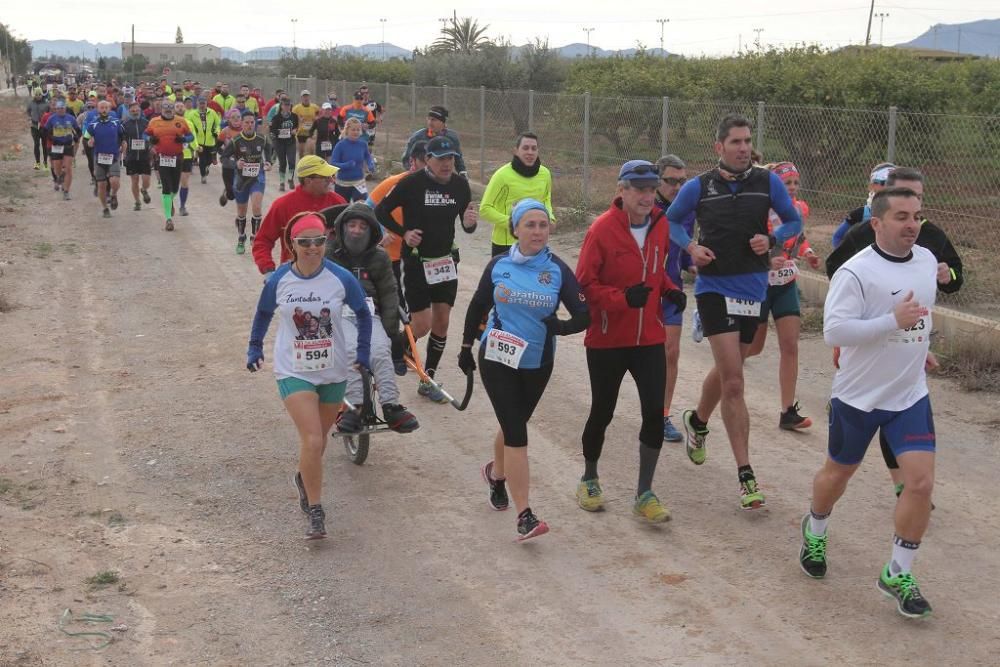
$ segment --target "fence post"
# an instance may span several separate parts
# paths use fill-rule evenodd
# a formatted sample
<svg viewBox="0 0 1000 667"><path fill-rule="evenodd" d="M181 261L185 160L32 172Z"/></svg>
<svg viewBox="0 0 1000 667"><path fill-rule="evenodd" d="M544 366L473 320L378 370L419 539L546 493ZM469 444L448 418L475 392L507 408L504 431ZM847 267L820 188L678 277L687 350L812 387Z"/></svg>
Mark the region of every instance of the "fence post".
<svg viewBox="0 0 1000 667"><path fill-rule="evenodd" d="M481 86L480 89L480 179L480 183L485 183L485 131L486 127L485 114L485 86Z"/></svg>
<svg viewBox="0 0 1000 667"><path fill-rule="evenodd" d="M448 103L448 87L445 83L442 87L442 94L443 98L442 105L447 109Z"/></svg>
<svg viewBox="0 0 1000 667"><path fill-rule="evenodd" d="M385 157L388 161L387 167L388 171L391 171L391 166L392 162L390 157L390 146L388 125L382 122L382 127L385 131ZM389 104L389 99L391 91L389 82L387 80L386 85L386 93L384 99L385 103L383 111L383 116Z"/></svg>
<svg viewBox="0 0 1000 667"><path fill-rule="evenodd" d="M417 95L415 82L411 82L411 124L416 122L417 112L416 113Z"/></svg>
<svg viewBox="0 0 1000 667"><path fill-rule="evenodd" d="M758 101L757 110L757 135L755 141L755 149L763 155L764 153L765 125L765 101Z"/></svg>
<svg viewBox="0 0 1000 667"><path fill-rule="evenodd" d="M661 137L661 156L667 154L668 136L669 103L669 97L664 96L662 100Z"/></svg>
<svg viewBox="0 0 1000 667"><path fill-rule="evenodd" d="M529 88L528 95L528 122L527 127L528 131L533 131L534 125L534 91Z"/></svg>
<svg viewBox="0 0 1000 667"><path fill-rule="evenodd" d="M590 149L590 106L591 96L589 91L584 93L584 125L583 129L584 133L583 140L583 171L582 194L585 202L589 203L589 171Z"/></svg>
<svg viewBox="0 0 1000 667"><path fill-rule="evenodd" d="M347 89L346 80L341 80L340 84L341 91L340 95L341 105L348 105L352 102L347 98Z"/></svg>
<svg viewBox="0 0 1000 667"><path fill-rule="evenodd" d="M888 132L887 161L893 163L895 162L896 144L897 116L897 106L889 106Z"/></svg>

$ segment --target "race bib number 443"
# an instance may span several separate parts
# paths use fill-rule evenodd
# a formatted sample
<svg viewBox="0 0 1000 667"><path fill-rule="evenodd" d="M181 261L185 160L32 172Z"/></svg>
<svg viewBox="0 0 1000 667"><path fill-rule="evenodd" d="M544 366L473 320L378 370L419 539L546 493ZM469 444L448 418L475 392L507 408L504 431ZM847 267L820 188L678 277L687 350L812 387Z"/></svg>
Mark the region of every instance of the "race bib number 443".
<svg viewBox="0 0 1000 667"><path fill-rule="evenodd" d="M257 177L260 172L260 163L246 163L242 168L241 172L242 176L247 177Z"/></svg>
<svg viewBox="0 0 1000 667"><path fill-rule="evenodd" d="M485 351L484 355L485 359L500 363L516 369L528 345L527 341L509 332L491 329L487 338Z"/></svg>
<svg viewBox="0 0 1000 667"><path fill-rule="evenodd" d="M321 371L333 365L333 350L332 339L327 338L315 340L293 340L293 372L306 372Z"/></svg>
<svg viewBox="0 0 1000 667"><path fill-rule="evenodd" d="M430 285L457 280L457 268L452 257L448 256L443 258L432 260L427 260L423 262L426 282Z"/></svg>

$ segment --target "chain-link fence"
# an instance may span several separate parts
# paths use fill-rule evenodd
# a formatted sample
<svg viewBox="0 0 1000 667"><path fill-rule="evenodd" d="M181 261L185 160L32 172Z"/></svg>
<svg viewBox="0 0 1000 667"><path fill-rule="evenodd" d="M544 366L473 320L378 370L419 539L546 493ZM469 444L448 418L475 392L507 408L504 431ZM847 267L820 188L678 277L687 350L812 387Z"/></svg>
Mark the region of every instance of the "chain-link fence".
<svg viewBox="0 0 1000 667"><path fill-rule="evenodd" d="M668 151L682 157L694 174L714 164L713 139L718 120L728 112L744 112L754 123L754 144L767 161L792 160L801 172L800 197L808 202L812 212L806 228L812 244L822 255L829 251L831 235L848 211L863 203L867 195L867 177L873 165L886 160L920 169L926 174L925 215L945 229L963 258L967 283L957 295L941 295L944 303L967 312L1000 321L1000 272L992 259L1000 254L1000 116L957 116L898 112L894 107L882 111L765 104L761 102L698 102L659 98L608 98L589 95L368 83L370 94L385 107L375 149L383 169L401 169L400 157L409 135L425 126L427 108L438 103L449 108L449 127L458 131L470 179L485 182L498 167L510 160L516 134L528 130L539 134L543 161L552 172L554 205L596 211L603 209L613 196L619 165L629 158L655 159ZM333 91L345 105L363 82L288 77L254 79L268 96L281 87L294 98L305 88L318 99ZM198 74L202 82L231 81L232 77Z"/></svg>

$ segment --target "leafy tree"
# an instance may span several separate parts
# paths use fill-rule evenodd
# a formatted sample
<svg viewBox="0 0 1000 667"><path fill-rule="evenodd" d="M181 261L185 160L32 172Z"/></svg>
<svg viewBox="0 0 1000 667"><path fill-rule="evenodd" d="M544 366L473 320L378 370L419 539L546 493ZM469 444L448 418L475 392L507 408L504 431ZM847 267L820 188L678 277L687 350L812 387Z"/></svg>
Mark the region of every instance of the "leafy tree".
<svg viewBox="0 0 1000 667"><path fill-rule="evenodd" d="M444 53L448 52L470 54L481 50L491 42L485 36L488 25L480 26L477 21L471 18L466 17L452 22L441 29L441 35L430 47L431 52Z"/></svg>
<svg viewBox="0 0 1000 667"><path fill-rule="evenodd" d="M175 44L183 44L184 42L182 31L180 26L177 26L175 38Z"/></svg>

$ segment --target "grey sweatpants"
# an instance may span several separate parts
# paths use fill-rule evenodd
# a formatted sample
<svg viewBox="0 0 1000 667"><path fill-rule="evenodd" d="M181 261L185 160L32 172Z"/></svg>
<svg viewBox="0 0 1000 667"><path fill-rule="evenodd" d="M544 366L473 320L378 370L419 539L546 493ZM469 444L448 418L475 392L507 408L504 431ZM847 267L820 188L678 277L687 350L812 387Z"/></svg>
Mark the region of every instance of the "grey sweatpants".
<svg viewBox="0 0 1000 667"><path fill-rule="evenodd" d="M398 403L399 393L391 353L391 343L378 317L373 315L370 357L371 368L378 390L380 403ZM342 322L342 327L346 345L347 358L353 360L357 351L357 326L354 314L345 312ZM360 406L363 398L363 387L360 375L353 367L349 370L346 397L353 406Z"/></svg>

